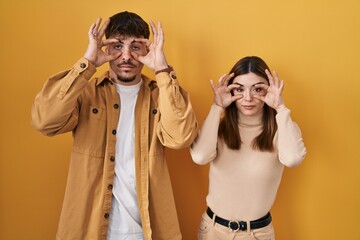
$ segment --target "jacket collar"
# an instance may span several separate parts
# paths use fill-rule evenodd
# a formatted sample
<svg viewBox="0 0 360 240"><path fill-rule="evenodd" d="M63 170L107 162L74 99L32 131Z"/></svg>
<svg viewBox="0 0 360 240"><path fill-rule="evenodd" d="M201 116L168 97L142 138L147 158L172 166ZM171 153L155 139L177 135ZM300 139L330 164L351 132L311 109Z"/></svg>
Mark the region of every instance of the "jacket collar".
<svg viewBox="0 0 360 240"><path fill-rule="evenodd" d="M103 75L98 78L95 79L96 83L96 87L97 86L101 84L106 81L108 81L114 83L116 82L110 78L110 76L109 71L106 71ZM153 84L157 82L154 80L152 80L145 75L142 74L141 76L144 82L144 85L148 87L152 90L153 90L154 86Z"/></svg>

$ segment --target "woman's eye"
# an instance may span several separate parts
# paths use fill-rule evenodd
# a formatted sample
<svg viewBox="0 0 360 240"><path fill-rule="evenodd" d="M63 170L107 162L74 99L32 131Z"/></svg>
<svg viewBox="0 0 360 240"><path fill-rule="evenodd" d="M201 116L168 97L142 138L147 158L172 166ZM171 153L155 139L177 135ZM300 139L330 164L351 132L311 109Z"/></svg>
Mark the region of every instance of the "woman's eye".
<svg viewBox="0 0 360 240"><path fill-rule="evenodd" d="M261 92L262 90L262 88L255 88L254 91L257 92Z"/></svg>
<svg viewBox="0 0 360 240"><path fill-rule="evenodd" d="M245 91L241 88L236 89L237 92L241 92Z"/></svg>

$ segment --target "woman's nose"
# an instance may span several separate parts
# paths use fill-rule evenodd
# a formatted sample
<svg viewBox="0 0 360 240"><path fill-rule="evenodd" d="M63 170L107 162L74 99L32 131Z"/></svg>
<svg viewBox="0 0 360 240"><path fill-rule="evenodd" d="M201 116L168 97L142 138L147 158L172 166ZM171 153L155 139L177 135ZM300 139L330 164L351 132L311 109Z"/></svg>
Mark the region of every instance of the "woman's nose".
<svg viewBox="0 0 360 240"><path fill-rule="evenodd" d="M244 94L244 99L247 101L252 101L253 99L253 97L251 91L245 91Z"/></svg>

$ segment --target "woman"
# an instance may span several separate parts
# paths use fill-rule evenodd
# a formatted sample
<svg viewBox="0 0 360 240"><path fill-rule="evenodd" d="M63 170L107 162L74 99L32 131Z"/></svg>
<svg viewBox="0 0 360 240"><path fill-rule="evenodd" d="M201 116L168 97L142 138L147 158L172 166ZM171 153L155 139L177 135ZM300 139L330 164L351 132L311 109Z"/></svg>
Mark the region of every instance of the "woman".
<svg viewBox="0 0 360 240"><path fill-rule="evenodd" d="M217 87L211 80L211 84L214 94L214 102L197 138L191 147L190 151L194 162L201 165L210 163L209 176L209 190L206 200L208 207L202 217L198 235L200 240L249 239L275 239L270 213L281 179L284 168L299 165L306 155L306 151L299 127L291 120L290 111L285 105L281 95L284 85L275 71L271 75L265 62L260 57L246 57L236 62L229 75L225 74L219 79Z"/></svg>

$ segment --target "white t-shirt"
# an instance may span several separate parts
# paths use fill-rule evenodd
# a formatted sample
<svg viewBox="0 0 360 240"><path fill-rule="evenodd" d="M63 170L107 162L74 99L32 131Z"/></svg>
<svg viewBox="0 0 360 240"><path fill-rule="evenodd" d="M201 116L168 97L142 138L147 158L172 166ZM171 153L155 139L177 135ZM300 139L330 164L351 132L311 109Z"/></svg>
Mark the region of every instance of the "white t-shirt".
<svg viewBox="0 0 360 240"><path fill-rule="evenodd" d="M135 131L134 127L135 121L134 117L135 111L135 107L138 94L142 81L140 81L137 85L127 86L116 84L116 88L120 98L120 117L117 129L115 163L115 173L113 187L113 194L112 207L110 215L110 220L108 232L108 240L144 240L138 205L136 189L135 164Z"/></svg>

